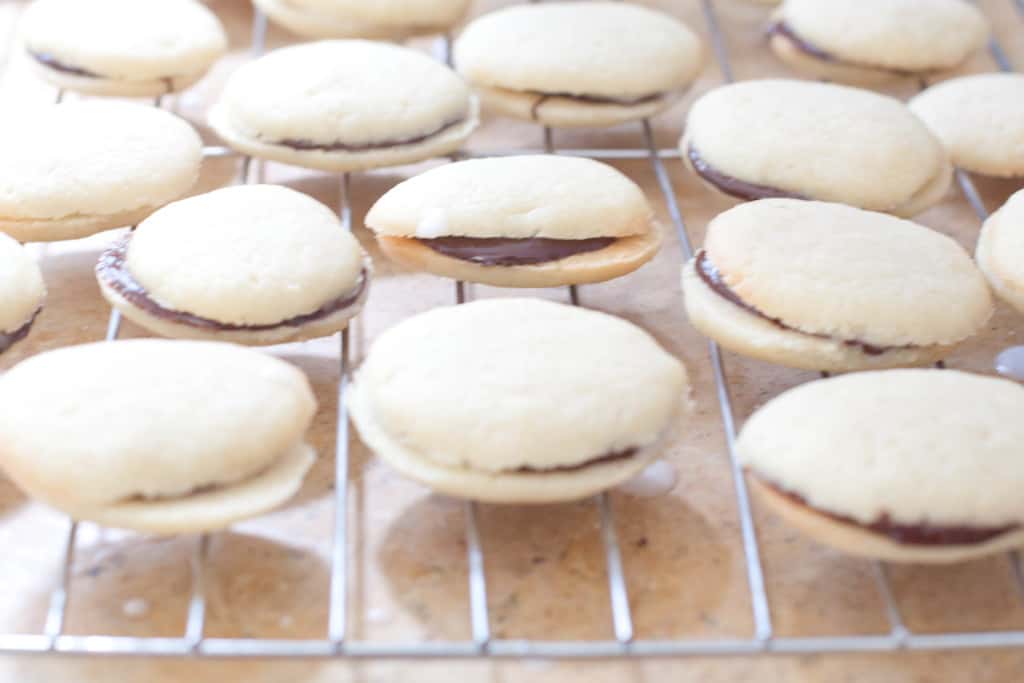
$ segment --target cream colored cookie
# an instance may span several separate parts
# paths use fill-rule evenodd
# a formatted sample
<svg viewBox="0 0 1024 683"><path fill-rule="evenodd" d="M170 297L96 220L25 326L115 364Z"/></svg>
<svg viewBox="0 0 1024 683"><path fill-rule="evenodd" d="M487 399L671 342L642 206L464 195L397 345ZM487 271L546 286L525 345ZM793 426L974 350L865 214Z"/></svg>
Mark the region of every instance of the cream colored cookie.
<svg viewBox="0 0 1024 683"><path fill-rule="evenodd" d="M983 14L971 4L962 0L830 0L826 4L816 0L786 0L774 16L771 31L771 46L778 56L802 74L815 78L865 85L874 85L894 78L922 76L956 67L983 46L988 36L988 24Z"/></svg>
<svg viewBox="0 0 1024 683"><path fill-rule="evenodd" d="M454 54L457 70L478 90L486 106L501 114L557 127L587 126L608 126L651 116L669 107L696 77L704 61L699 38L691 30L671 16L631 4L614 2L548 2L541 4L517 5L484 15L471 23L456 41Z"/></svg>
<svg viewBox="0 0 1024 683"><path fill-rule="evenodd" d="M639 187L613 167L589 159L548 155L531 155L470 160L444 165L400 183L382 196L367 214L366 225L377 233L378 242L388 256L403 265L453 278L502 286L543 287L604 281L631 272L653 258L661 243L661 230L654 221L653 212Z"/></svg>
<svg viewBox="0 0 1024 683"><path fill-rule="evenodd" d="M298 369L268 355L227 344L149 339L101 343L69 347L31 357L0 377L0 465L24 492L77 518L146 532L171 533L212 530L266 511L293 496L316 455L302 440L317 406L308 381Z"/></svg>
<svg viewBox="0 0 1024 683"><path fill-rule="evenodd" d="M1024 388L1010 381L951 370L891 370L852 374L802 385L770 401L748 420L737 441L737 451L756 490L773 510L817 540L848 553L897 562L951 562L965 560L1024 545L1024 502L1019 494L1024 481L1024 459L1020 458L1020 445L1024 438Z"/></svg>
<svg viewBox="0 0 1024 683"><path fill-rule="evenodd" d="M686 309L693 326L733 351L781 364L808 369L835 371L927 364L942 359L952 346L979 332L992 315L992 302L984 278L967 254L953 239L908 221L839 204L786 199L767 199L740 205L716 217L709 225L703 250L686 265L683 281Z"/></svg>
<svg viewBox="0 0 1024 683"><path fill-rule="evenodd" d="M934 85L909 102L910 109L923 120L946 147L954 164L968 171L990 176L1017 177L1024 175L1024 75L1005 73L992 73L957 78Z"/></svg>
<svg viewBox="0 0 1024 683"><path fill-rule="evenodd" d="M170 204L143 221L136 231L104 253L96 269L102 294L129 319L163 336L230 341L249 344L275 344L330 335L344 328L361 308L369 290L370 262L354 237L343 229L337 216L317 200L285 187L266 185L246 185L223 189Z"/></svg>
<svg viewBox="0 0 1024 683"><path fill-rule="evenodd" d="M638 327L603 313L533 299L493 299L452 307L437 308L404 321L378 337L359 372L350 396L351 415L364 442L378 455L402 473L438 491L463 498L502 503L540 503L583 498L630 478L658 455L668 433L683 422L692 410L686 369Z"/></svg>
<svg viewBox="0 0 1024 683"><path fill-rule="evenodd" d="M181 118L150 106L113 102L90 101L61 104L40 109L22 110L0 114L0 230L23 242L75 239L107 229L133 225L163 205L184 195L197 180L202 160L202 142L192 127Z"/></svg>
<svg viewBox="0 0 1024 683"><path fill-rule="evenodd" d="M87 0L36 0L26 9L21 25L22 39L38 74L55 86L95 95L152 96L181 90L198 81L227 50L227 38L217 17L203 4L194 0Z"/></svg>
<svg viewBox="0 0 1024 683"><path fill-rule="evenodd" d="M1018 191L997 211L985 221L977 244L976 257L979 266L987 278L990 285L998 296L1024 314L1024 191Z"/></svg>
<svg viewBox="0 0 1024 683"><path fill-rule="evenodd" d="M4 352L14 344L27 336L36 316L42 307L46 294L46 288L40 269L31 255L13 239L0 233L0 353Z"/></svg>
<svg viewBox="0 0 1024 683"><path fill-rule="evenodd" d="M909 217L940 201L949 189L953 169L941 144L906 106L896 99L850 87L802 81L771 79L742 82L717 88L696 101L689 114L680 147L686 162L711 188L741 200L783 196L832 201Z"/></svg>
<svg viewBox="0 0 1024 683"><path fill-rule="evenodd" d="M270 19L299 35L318 39L335 38L358 38L399 39L411 36L439 33L449 30L465 16L472 0L376 0L369 2L362 0L254 0L254 4L268 15Z"/></svg>
<svg viewBox="0 0 1024 683"><path fill-rule="evenodd" d="M210 125L235 149L259 158L329 171L350 171L415 162L455 151L479 124L477 99L454 72L419 51L382 43L351 40L310 43L279 49L236 70L210 114Z"/></svg>

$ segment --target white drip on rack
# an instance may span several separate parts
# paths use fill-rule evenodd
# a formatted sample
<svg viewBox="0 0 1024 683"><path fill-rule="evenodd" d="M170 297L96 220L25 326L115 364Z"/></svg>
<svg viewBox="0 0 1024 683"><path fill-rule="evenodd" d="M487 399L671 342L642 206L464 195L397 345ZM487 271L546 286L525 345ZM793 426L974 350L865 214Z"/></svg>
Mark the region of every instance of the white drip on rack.
<svg viewBox="0 0 1024 683"><path fill-rule="evenodd" d="M729 454L746 565L754 630L751 638L636 640L626 578L609 494L595 497L605 555L614 639L593 641L494 639L490 629L484 549L479 527L477 503L466 502L465 512L471 639L467 641L360 642L348 638L348 536L349 432L346 399L349 377L349 332L340 335L335 478L335 509L332 541L328 622L326 639L204 638L206 615L203 572L211 537L198 535L191 560L192 582L185 632L181 638L147 638L94 635L80 636L63 635L78 527L72 520L64 545L64 562L58 587L52 593L42 634L0 634L0 653L65 653L69 654L234 657L327 657L421 659L489 657L574 659L631 656L654 657L719 656L946 649L1024 647L1024 631L1005 631L915 634L906 629L883 564L875 563L875 572L891 630L887 634L854 636L775 637L750 498L734 449L736 423L723 356L717 344L709 341L708 350ZM649 120L641 122L643 146L633 149L555 149L553 131L543 128L544 149L495 150L484 154L458 153L452 159L544 152L611 160L649 160L685 259L692 258L693 249L665 160L681 158L678 149L658 149ZM734 81L729 54L712 0L702 0L703 13L724 82ZM343 229L352 230L351 175L341 174L339 212ZM989 214L969 176L958 169L956 178L967 200L982 220ZM253 55L263 54L267 18L257 11L252 27ZM994 61L1005 72L1013 69L997 39L988 45ZM1017 583L1024 598L1024 569L1018 554L1009 555ZM206 158L241 156L227 148L210 146L203 151ZM439 43L438 58L450 64L452 43L447 36ZM116 310L111 315L106 339L116 339L121 319ZM251 157L241 157L240 182L249 182ZM465 283L455 282L455 300L461 304L468 298ZM579 290L569 286L569 299L580 306ZM1023 19L1024 0L1012 0Z"/></svg>

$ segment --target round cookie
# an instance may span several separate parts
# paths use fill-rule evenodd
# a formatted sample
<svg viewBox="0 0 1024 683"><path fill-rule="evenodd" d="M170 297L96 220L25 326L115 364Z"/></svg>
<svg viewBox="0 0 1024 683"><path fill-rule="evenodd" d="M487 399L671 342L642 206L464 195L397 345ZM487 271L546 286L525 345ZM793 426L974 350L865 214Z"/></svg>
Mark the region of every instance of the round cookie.
<svg viewBox="0 0 1024 683"><path fill-rule="evenodd" d="M0 225L0 230L23 242L48 241L80 238L103 230L136 224L155 210L185 194L197 180L202 160L202 142L192 127L182 119L155 107L117 102L88 101L4 114L0 129Z"/></svg>
<svg viewBox="0 0 1024 683"><path fill-rule="evenodd" d="M353 235L343 229L337 216L323 204L305 194L279 186L249 185L225 188L170 204L152 215L101 256L96 272L103 296L129 319L151 331L169 337L228 341L246 344L276 344L327 336L343 329L362 306L369 290L370 262Z"/></svg>
<svg viewBox="0 0 1024 683"><path fill-rule="evenodd" d="M487 107L504 115L557 127L608 126L649 117L671 106L696 77L702 65L702 49L697 35L671 16L631 4L615 2L548 2L512 6L483 16L473 21L456 41L454 53L456 68L478 91Z"/></svg>
<svg viewBox="0 0 1024 683"><path fill-rule="evenodd" d="M459 497L498 503L542 503L577 499L605 490L632 477L661 453L669 432L692 412L686 369L642 330L625 321L598 312L532 299L492 299L451 307L437 308L404 321L377 338L357 376L350 397L350 412L360 435L369 448L400 472L440 492Z"/></svg>
<svg viewBox="0 0 1024 683"><path fill-rule="evenodd" d="M984 175L1003 177L1024 177L1024 75L1005 73L991 73L964 77L945 81L929 88L909 102L910 109L923 120L946 147L954 164L968 171Z"/></svg>
<svg viewBox="0 0 1024 683"><path fill-rule="evenodd" d="M948 563L972 559L1024 545L1024 460L1020 456L1020 445L1024 440L1024 388L1012 381L949 370L912 369L856 373L801 385L770 401L746 422L735 446L754 490L767 506L810 537L847 553L894 562Z"/></svg>
<svg viewBox="0 0 1024 683"><path fill-rule="evenodd" d="M771 47L777 56L801 74L813 78L862 85L875 85L900 77L922 77L957 67L984 45L989 33L988 22L978 8L963 0L830 0L825 3L815 0L786 0L775 14L770 31Z"/></svg>
<svg viewBox="0 0 1024 683"><path fill-rule="evenodd" d="M1018 311L1024 314L1024 191L1018 191L997 211L986 220L981 231L976 250L976 259L979 267L985 275L994 292Z"/></svg>
<svg viewBox="0 0 1024 683"><path fill-rule="evenodd" d="M254 4L273 21L299 35L317 39L344 38L400 39L412 36L439 33L449 30L465 16L472 0L375 0L371 3L364 0L254 0Z"/></svg>
<svg viewBox="0 0 1024 683"><path fill-rule="evenodd" d="M454 152L479 124L478 101L453 71L418 51L382 43L352 40L311 43L280 49L241 67L233 74L210 114L211 127L233 148L259 158L334 172L359 170L414 162Z"/></svg>
<svg viewBox="0 0 1024 683"><path fill-rule="evenodd" d="M740 200L785 197L831 201L911 217L943 199L952 181L952 166L941 144L901 101L859 89L824 83L778 79L745 81L720 87L699 98L690 110L680 147L686 163L710 188Z"/></svg>
<svg viewBox="0 0 1024 683"><path fill-rule="evenodd" d="M194 0L162 0L155 2L127 0L36 0L26 9L21 25L22 39L37 73L54 86L94 95L153 96L179 91L197 82L227 50L227 38L217 16L204 5Z"/></svg>
<svg viewBox="0 0 1024 683"><path fill-rule="evenodd" d="M276 507L294 495L316 456L303 439L317 406L307 378L297 368L268 355L228 344L147 339L89 344L38 354L0 376L0 466L24 492L79 519L152 533L178 533L218 529Z"/></svg>
<svg viewBox="0 0 1024 683"><path fill-rule="evenodd" d="M13 239L0 233L0 354L27 336L34 321L41 309L46 295L46 289L42 274L36 262L28 252Z"/></svg>
<svg viewBox="0 0 1024 683"><path fill-rule="evenodd" d="M376 232L379 246L391 259L406 266L456 279L509 287L547 287L605 281L629 273L653 258L661 245L661 231L640 188L613 167L589 159L548 155L532 155L469 160L441 166L402 182L380 198L367 214L366 225Z"/></svg>
<svg viewBox="0 0 1024 683"><path fill-rule="evenodd" d="M952 239L906 220L837 204L786 199L767 199L740 205L716 217L709 225L703 249L684 268L683 285L687 314L694 327L732 351L775 363L812 370L839 371L929 364L944 358L954 345L979 332L992 315L992 301L984 279L966 252Z"/></svg>

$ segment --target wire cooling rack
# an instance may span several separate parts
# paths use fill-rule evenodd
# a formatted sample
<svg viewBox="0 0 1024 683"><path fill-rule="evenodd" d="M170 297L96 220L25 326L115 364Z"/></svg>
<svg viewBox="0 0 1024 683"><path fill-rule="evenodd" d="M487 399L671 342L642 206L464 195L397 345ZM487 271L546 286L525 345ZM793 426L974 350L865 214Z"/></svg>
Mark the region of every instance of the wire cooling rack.
<svg viewBox="0 0 1024 683"><path fill-rule="evenodd" d="M718 345L707 342L729 455L740 525L754 630L750 637L660 640L635 638L627 584L609 495L597 496L614 640L526 640L493 638L487 600L486 562L477 521L477 504L465 503L470 639L453 641L371 641L349 638L348 608L350 559L348 549L349 429L345 398L349 377L349 332L340 335L334 511L327 632L321 640L205 637L206 607L204 575L210 536L196 537L191 556L191 590L184 633L179 637L137 637L65 634L64 630L78 525L71 519L64 543L62 575L51 596L42 634L0 634L0 654L130 655L224 657L321 657L430 659L491 657L506 658L588 658L722 656L1017 647L1024 647L1024 630L918 634L905 627L883 563L873 566L889 624L889 633L875 635L776 637L747 487L734 451L736 428L728 378ZM658 149L649 120L640 124L640 146L629 149L556 149L551 130L544 128L544 149L488 152L488 156L542 151L605 160L648 160L686 259L693 255L692 243L665 162L681 158L678 149ZM713 0L700 0L715 56L725 83L735 79ZM962 193L981 221L989 214L970 177L959 169L955 175ZM339 212L344 229L352 230L351 174L341 174ZM252 29L253 54L264 52L267 18L257 12ZM1001 45L994 37L988 48L1001 71L1014 70ZM1017 585L1024 591L1024 570L1018 553L1009 554ZM110 314L106 340L117 339L122 319L116 310ZM451 40L447 37L438 40L438 57L450 63ZM235 152L223 147L206 147L206 158L235 156ZM248 182L251 158L241 158L240 182ZM455 283L454 300L462 304L467 298L464 284ZM1024 23L1024 0L1013 0L1019 19ZM570 301L579 306L578 289L569 287ZM453 159L477 156L459 153Z"/></svg>

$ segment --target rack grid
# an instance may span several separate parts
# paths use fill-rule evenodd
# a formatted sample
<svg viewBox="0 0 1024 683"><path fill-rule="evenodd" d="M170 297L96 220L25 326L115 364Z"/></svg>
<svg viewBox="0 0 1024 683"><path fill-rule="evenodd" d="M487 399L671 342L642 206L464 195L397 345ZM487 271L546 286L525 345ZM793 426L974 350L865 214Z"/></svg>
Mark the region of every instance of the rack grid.
<svg viewBox="0 0 1024 683"><path fill-rule="evenodd" d="M206 612L204 573L210 538L206 533L195 538L191 556L191 590L184 633L181 637L134 637L64 634L78 522L70 519L63 547L63 566L58 585L51 595L42 634L0 634L0 654L192 656L224 658L360 658L430 659L478 657L560 659L650 657L723 656L1024 647L1024 630L915 634L905 626L883 562L874 564L874 574L889 623L889 632L880 635L781 637L775 635L750 499L734 448L736 425L725 362L717 344L710 340L707 345L728 452L739 519L753 622L753 635L744 638L636 639L611 500L607 493L597 496L614 639L586 641L501 639L492 637L487 600L486 568L476 503L465 503L470 639L454 641L359 641L348 635L348 539L349 429L345 400L350 371L348 330L340 335L333 529L327 634L323 639L212 638L204 635ZM495 150L483 155L458 153L451 159L542 152L612 160L648 160L686 260L695 253L665 161L680 160L679 150L658 148L650 121L640 121L641 145L635 148L556 148L551 129L544 128L544 149ZM730 57L713 0L701 0L703 14L724 83L734 81ZM963 195L981 221L989 214L969 174L957 169L956 180ZM339 177L339 214L344 230L352 228L351 175L346 172ZM252 25L252 52L255 57L264 51L267 18L257 11ZM992 59L1002 72L1014 69L996 37L988 45ZM1024 592L1024 564L1016 551L1008 556L1018 588ZM122 319L115 309L109 317L106 340L117 339ZM234 157L236 153L225 147L209 146L204 151L205 158ZM447 35L438 42L439 58L450 64L451 40ZM240 157L239 182L249 182L251 157ZM454 301L461 304L468 298L463 282L454 284ZM1013 4L1019 19L1024 23L1024 0L1005 0ZM569 287L570 302L581 306L578 288Z"/></svg>

